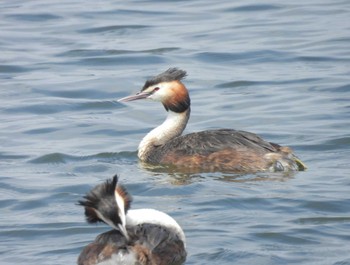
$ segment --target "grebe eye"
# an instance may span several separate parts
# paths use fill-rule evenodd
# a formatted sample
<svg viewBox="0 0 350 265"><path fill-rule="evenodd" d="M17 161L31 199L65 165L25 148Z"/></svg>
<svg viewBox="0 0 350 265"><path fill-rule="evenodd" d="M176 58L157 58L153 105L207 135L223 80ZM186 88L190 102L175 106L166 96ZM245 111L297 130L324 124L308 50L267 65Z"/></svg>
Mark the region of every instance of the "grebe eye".
<svg viewBox="0 0 350 265"><path fill-rule="evenodd" d="M154 92L158 91L160 88L159 87L155 87L153 91Z"/></svg>

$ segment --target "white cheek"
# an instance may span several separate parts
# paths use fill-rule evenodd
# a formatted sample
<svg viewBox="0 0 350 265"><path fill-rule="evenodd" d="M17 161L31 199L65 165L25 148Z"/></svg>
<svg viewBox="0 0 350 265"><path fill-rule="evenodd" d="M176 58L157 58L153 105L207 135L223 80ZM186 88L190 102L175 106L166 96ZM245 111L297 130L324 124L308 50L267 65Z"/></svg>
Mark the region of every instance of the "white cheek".
<svg viewBox="0 0 350 265"><path fill-rule="evenodd" d="M168 94L169 92L166 86L164 85L160 85L156 86L159 87L159 90L154 93L147 98L155 101L162 101L166 99L169 95Z"/></svg>
<svg viewBox="0 0 350 265"><path fill-rule="evenodd" d="M158 92L160 91L157 91L157 92L149 96L148 99L154 100L155 101L162 101L162 97Z"/></svg>

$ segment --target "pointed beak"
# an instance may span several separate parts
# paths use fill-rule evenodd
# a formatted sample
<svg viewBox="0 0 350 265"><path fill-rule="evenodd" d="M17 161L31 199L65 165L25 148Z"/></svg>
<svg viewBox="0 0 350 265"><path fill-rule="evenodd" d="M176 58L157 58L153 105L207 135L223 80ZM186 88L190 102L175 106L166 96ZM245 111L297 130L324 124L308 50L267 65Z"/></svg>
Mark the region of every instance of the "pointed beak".
<svg viewBox="0 0 350 265"><path fill-rule="evenodd" d="M128 233L126 229L126 227L121 224L118 224L119 230L124 236L128 241L130 239Z"/></svg>
<svg viewBox="0 0 350 265"><path fill-rule="evenodd" d="M151 95L151 93L145 92L140 92L135 95L128 96L120 99L119 98L118 102L125 102L137 100L142 99L144 99Z"/></svg>

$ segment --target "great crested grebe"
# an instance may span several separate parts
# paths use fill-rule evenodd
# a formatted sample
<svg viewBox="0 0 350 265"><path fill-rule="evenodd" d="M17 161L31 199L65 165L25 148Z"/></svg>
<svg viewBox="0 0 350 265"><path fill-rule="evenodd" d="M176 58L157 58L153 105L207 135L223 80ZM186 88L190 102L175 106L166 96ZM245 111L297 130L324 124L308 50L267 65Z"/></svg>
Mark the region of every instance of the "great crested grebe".
<svg viewBox="0 0 350 265"><path fill-rule="evenodd" d="M123 186L119 185L116 174L112 179L93 188L84 198L84 200L79 201L79 205L84 206L86 219L90 223L104 222L115 229L98 235L95 241L86 246L82 251L78 259L78 265L105 265L109 264L118 265L160 265L181 264L186 260L185 239L184 232L175 220L165 213L152 209L143 209L129 210L131 202L131 197Z"/></svg>
<svg viewBox="0 0 350 265"><path fill-rule="evenodd" d="M141 91L135 95L128 96L118 100L120 102L124 102L148 98L152 100L161 102L168 113L166 120L159 126L148 133L142 140L138 148L138 156L141 161L152 164L172 165L178 167L197 172L212 172L217 171L239 173L250 173L262 171L268 171L272 172L281 171L290 171L305 170L306 166L295 156L290 148L281 146L264 140L255 134L248 132L231 129L226 129L210 130L181 135L186 126L190 116L190 99L188 91L185 86L181 81L186 75L186 72L177 68L171 68L166 71L146 81Z"/></svg>

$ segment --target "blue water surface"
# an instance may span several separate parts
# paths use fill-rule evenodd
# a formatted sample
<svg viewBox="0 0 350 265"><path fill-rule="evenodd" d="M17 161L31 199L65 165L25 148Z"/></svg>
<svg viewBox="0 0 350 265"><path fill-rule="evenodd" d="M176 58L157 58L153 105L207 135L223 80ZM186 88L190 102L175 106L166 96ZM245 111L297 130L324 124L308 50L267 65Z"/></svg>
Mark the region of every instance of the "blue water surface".
<svg viewBox="0 0 350 265"><path fill-rule="evenodd" d="M82 248L109 227L102 225L89 225L84 221L83 210L75 204L90 188L117 173L134 198L133 208L154 208L172 215L183 228L187 238L188 256L185 264L306 264L342 265L350 264L350 57L350 2L345 0L266 1L211 1L207 0L177 1L142 0L135 1L29 0L2 0L0 4L0 240L1 264L74 264ZM185 133L215 128L234 128L254 132L273 142L290 146L308 166L308 171L290 175L270 174L231 175L219 173L193 174L145 168L138 162L136 150L139 142L148 131L164 120L166 114L161 104L145 101L124 104L118 103L117 99L139 91L147 78L175 66L189 72L185 82L191 93L192 115Z"/></svg>

